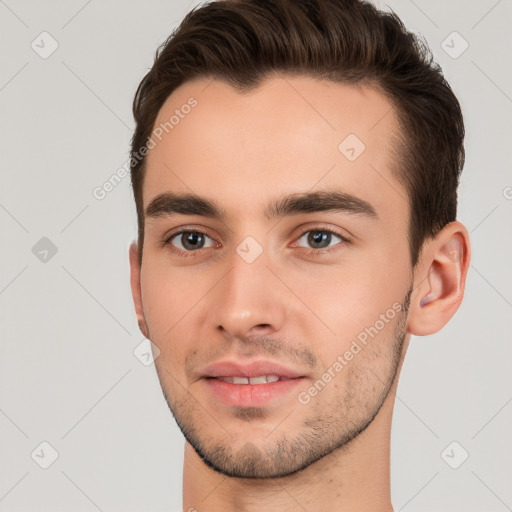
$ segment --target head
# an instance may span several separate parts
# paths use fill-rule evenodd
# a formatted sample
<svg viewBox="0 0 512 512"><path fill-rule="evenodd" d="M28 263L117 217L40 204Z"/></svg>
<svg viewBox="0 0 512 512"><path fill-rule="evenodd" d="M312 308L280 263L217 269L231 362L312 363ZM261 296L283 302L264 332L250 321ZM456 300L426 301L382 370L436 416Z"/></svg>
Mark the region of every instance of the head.
<svg viewBox="0 0 512 512"><path fill-rule="evenodd" d="M141 331L161 350L155 363L164 394L185 437L209 466L230 476L266 478L294 473L354 441L372 424L395 385L409 335L435 333L453 316L462 298L469 257L468 231L456 220L458 182L464 159L462 114L457 100L425 45L405 29L395 14L380 12L369 3L352 0L321 0L305 2L290 0L213 1L192 11L157 52L154 65L139 85L134 102L136 128L131 147L131 174L138 218L138 243L131 247L132 290ZM287 384L226 385L218 377L229 371L212 363L235 362L242 371L270 372L263 360L284 366L282 377L294 375ZM278 393L269 400L268 389Z"/></svg>

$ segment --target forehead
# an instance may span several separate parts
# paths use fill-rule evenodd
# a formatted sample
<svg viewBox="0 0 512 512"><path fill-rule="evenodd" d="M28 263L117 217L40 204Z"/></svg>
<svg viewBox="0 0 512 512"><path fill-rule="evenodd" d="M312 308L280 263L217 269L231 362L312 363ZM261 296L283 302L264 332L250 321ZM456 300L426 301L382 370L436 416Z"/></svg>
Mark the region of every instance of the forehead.
<svg viewBox="0 0 512 512"><path fill-rule="evenodd" d="M367 86L356 87L304 77L281 76L265 80L257 89L240 94L224 81L200 79L185 83L171 94L160 110L154 126L152 138L154 146L148 153L143 193L144 209L155 196L164 192L190 193L213 199L222 204L225 210L234 216L261 215L269 200L283 194L321 190L327 188L340 190L368 201L378 210L407 217L406 193L393 172L397 165L392 146L399 131L394 110L387 98L375 89Z"/></svg>

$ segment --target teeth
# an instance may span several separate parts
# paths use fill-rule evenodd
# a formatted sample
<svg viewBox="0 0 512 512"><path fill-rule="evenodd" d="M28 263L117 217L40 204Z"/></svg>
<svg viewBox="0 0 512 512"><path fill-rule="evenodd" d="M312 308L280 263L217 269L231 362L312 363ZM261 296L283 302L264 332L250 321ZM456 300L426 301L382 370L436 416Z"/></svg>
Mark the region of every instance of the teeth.
<svg viewBox="0 0 512 512"><path fill-rule="evenodd" d="M218 377L218 379L228 383L237 384L263 384L276 382L281 380L279 376L273 375L269 375L267 376L259 376L250 378L242 377Z"/></svg>
<svg viewBox="0 0 512 512"><path fill-rule="evenodd" d="M257 377L249 378L249 383L252 384L263 384L267 383L267 377L265 376L261 376Z"/></svg>

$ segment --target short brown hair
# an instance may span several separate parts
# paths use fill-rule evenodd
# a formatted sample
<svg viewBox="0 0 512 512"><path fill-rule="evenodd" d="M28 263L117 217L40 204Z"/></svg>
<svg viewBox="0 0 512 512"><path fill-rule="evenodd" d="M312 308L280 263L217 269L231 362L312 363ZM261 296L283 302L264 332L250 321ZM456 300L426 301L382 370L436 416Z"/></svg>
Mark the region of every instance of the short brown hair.
<svg viewBox="0 0 512 512"><path fill-rule="evenodd" d="M401 129L397 177L407 191L410 206L409 243L412 266L416 265L422 243L456 218L458 184L464 161L464 127L460 105L425 43L407 30L395 14L380 11L367 1L355 0L220 0L207 3L190 11L179 26L157 50L154 64L138 86L133 103L133 112L137 127L131 142L131 177L138 217L139 258L141 262L144 238L144 216L142 194L146 159L138 153L151 135L158 113L168 96L180 85L195 78L217 79L226 81L239 92L248 91L260 85L265 78L281 73L291 73L350 85L363 84L371 85L387 96L394 105Z"/></svg>

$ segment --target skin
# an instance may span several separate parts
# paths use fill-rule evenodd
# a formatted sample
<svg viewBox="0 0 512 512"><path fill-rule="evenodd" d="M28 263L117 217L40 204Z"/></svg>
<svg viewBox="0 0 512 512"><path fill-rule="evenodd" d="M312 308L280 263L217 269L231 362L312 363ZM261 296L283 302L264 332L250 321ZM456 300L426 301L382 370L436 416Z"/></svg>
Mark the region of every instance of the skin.
<svg viewBox="0 0 512 512"><path fill-rule="evenodd" d="M241 95L222 81L195 80L184 84L170 95L160 112L155 126L165 121L193 95L198 105L149 152L143 189L144 207L163 192L192 193L219 202L228 215L222 220L200 215L177 214L146 219L142 266L138 261L136 244L130 247L131 281L134 303L141 331L162 351L154 361L166 400L186 438L182 509L202 511L326 511L393 511L390 495L389 454L391 420L398 378L411 335L427 335L439 331L455 313L462 300L470 256L468 231L460 222L452 222L424 245L417 267L412 268L407 238L409 215L408 195L392 171L398 158L389 150L399 128L390 102L376 90L284 75L268 79L252 92ZM205 365L228 358L246 362L257 358L272 359L306 376L293 391L275 398L263 406L252 408L228 406L216 399L200 374ZM336 189L370 202L378 217L337 211L302 213L268 220L263 213L268 203L282 195ZM346 352L364 329L374 325L395 304L402 307L354 357L306 404L298 399ZM337 147L350 134L356 134L367 148L355 161L349 161ZM165 246L163 242L181 227L207 234L197 249L186 247L180 234ZM235 249L249 235L258 243L263 252L250 264ZM307 235L329 228L347 240L333 236L323 248ZM307 253L317 247L317 256Z"/></svg>

